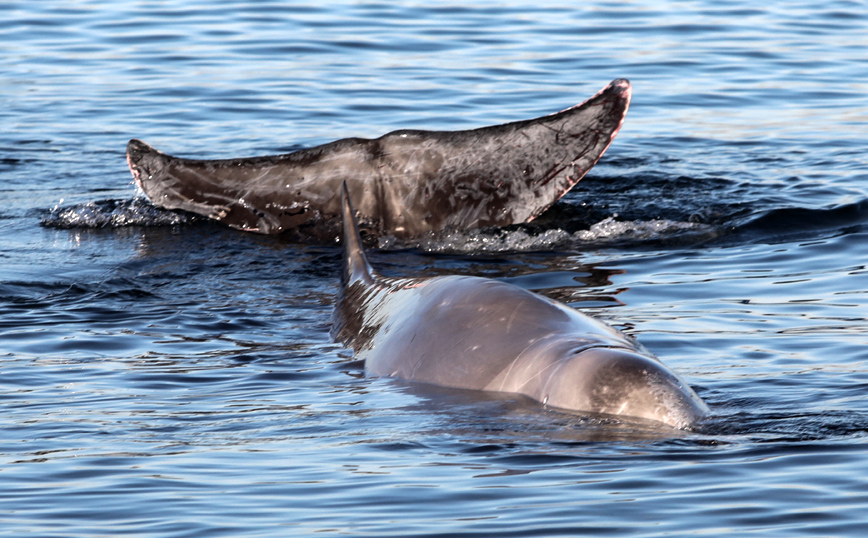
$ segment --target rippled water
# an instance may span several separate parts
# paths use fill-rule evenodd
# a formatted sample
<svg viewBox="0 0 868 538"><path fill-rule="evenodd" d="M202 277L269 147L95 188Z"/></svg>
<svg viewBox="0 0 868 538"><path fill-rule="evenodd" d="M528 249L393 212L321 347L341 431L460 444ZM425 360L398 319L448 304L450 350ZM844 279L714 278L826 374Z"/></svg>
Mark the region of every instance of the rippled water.
<svg viewBox="0 0 868 538"><path fill-rule="evenodd" d="M17 2L0 4L0 365L0 534L19 536L279 536L309 534L432 536L487 535L509 536L738 534L860 536L868 520L868 323L868 159L864 148L868 132L868 15L860 2L648 2L415 4L337 1L307 5L197 1L187 2ZM634 336L692 384L713 410L701 431L663 434L626 423L558 413L518 397L439 389L366 376L328 336L338 277L339 248L247 234L150 206L136 194L122 152L134 136L172 154L209 159L284 152L349 136L375 137L397 128L462 129L533 117L574 105L619 76L631 79L635 96L625 124L606 156L564 200L530 225L430 236L409 242L381 237L370 262L388 276L471 274L503 279L591 312Z"/></svg>

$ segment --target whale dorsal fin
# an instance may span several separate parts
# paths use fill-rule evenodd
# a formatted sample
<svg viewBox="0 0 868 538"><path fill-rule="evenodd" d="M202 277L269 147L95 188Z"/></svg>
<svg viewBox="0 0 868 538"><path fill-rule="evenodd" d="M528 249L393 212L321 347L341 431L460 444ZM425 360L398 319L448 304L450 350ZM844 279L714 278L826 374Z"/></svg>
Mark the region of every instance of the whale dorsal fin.
<svg viewBox="0 0 868 538"><path fill-rule="evenodd" d="M342 279L342 284L346 286L360 280L370 285L374 280L373 271L366 258L360 236L354 210L345 180L342 185L341 209L343 226L342 241L344 248Z"/></svg>

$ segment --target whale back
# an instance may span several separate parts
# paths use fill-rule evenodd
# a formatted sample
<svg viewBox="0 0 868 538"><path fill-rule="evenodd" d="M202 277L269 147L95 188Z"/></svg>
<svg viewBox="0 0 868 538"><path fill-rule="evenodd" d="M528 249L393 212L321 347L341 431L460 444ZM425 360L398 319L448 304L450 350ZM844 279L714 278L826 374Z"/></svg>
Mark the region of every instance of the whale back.
<svg viewBox="0 0 868 538"><path fill-rule="evenodd" d="M344 259L341 289L335 309L332 338L352 348L369 373L448 387L521 393L554 408L578 412L612 414L653 420L678 428L690 427L707 414L708 408L685 382L636 342L608 325L557 302L514 285L490 279L461 275L413 279L386 279L375 274L365 256L349 194L345 187L342 197Z"/></svg>

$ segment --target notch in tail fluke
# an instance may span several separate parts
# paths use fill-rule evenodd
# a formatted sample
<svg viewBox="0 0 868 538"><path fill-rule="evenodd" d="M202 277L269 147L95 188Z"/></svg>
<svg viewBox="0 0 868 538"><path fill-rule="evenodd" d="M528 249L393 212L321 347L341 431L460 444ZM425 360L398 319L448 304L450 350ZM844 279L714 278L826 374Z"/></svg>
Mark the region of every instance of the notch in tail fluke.
<svg viewBox="0 0 868 538"><path fill-rule="evenodd" d="M342 216L342 241L344 248L344 259L342 275L342 285L347 286L357 281L361 280L367 283L373 283L373 271L366 258L360 236L354 210L345 180L342 184L341 210Z"/></svg>

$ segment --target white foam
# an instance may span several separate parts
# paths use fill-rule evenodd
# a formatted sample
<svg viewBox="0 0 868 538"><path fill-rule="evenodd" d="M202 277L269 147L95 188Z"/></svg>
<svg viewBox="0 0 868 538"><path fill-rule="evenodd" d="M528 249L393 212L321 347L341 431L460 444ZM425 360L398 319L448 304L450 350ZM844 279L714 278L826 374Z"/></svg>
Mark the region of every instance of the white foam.
<svg viewBox="0 0 868 538"><path fill-rule="evenodd" d="M58 203L42 221L43 225L56 228L112 228L130 226L160 226L186 224L192 222L193 218L189 215L157 208L142 198L135 198L131 200L106 200L94 202L90 202L63 207Z"/></svg>
<svg viewBox="0 0 868 538"><path fill-rule="evenodd" d="M510 251L538 251L595 247L627 243L664 240L689 234L703 237L714 234L714 228L704 224L657 219L646 221L619 221L614 217L609 217L585 230L570 233L561 229L551 229L535 234L522 229L506 231L502 230L488 231L473 230L464 232L452 231L429 235L420 239L404 240L389 236L381 237L378 244L381 249L417 248L430 252L475 253L492 253Z"/></svg>

